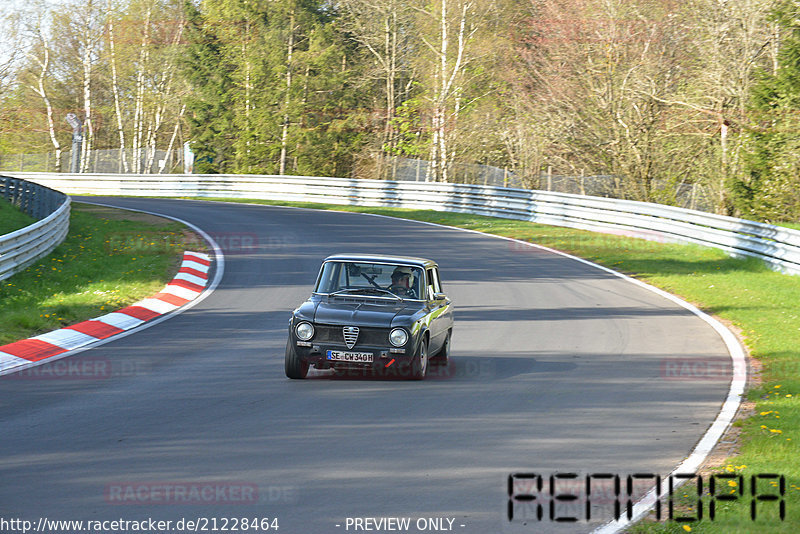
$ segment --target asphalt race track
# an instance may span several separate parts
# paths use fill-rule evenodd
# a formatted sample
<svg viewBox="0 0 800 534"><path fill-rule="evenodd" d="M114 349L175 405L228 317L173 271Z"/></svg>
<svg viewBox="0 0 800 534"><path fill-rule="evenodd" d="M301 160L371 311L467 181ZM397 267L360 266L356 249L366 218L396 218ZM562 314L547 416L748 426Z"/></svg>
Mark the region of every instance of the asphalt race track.
<svg viewBox="0 0 800 534"><path fill-rule="evenodd" d="M421 526L446 528L465 533L588 532L601 523L563 524L535 517L530 508L518 507L513 521L507 519L507 480L510 473L653 473L665 476L687 456L717 414L729 388L730 359L720 336L702 320L660 296L581 262L496 238L414 222L356 214L194 201L91 197L91 201L164 213L189 221L216 237L226 252L224 277L214 293L194 308L153 327L69 358L72 365L107 366L114 372L74 378L52 376L44 365L31 375L0 377L0 517L33 520L182 520L222 520L226 518L278 518L281 534L357 532L353 518L410 517L410 532L417 532L416 519L445 518L442 523L422 521ZM376 378L348 378L315 371L305 382L285 379L283 359L289 313L309 295L322 258L336 252L390 253L429 257L440 263L444 288L456 308L452 363L421 382ZM688 359L713 365L719 373L692 377L674 371Z"/></svg>

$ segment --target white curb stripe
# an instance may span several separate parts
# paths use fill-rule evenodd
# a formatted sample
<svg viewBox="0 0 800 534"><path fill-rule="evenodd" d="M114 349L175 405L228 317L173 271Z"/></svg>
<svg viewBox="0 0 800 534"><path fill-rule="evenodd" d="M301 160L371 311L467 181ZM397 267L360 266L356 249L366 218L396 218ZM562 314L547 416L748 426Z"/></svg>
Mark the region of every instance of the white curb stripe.
<svg viewBox="0 0 800 534"><path fill-rule="evenodd" d="M136 327L145 322L145 321L139 319L123 313L117 312L113 312L100 317L93 320L100 321L111 326L124 330Z"/></svg>
<svg viewBox="0 0 800 534"><path fill-rule="evenodd" d="M207 282L207 280L191 274L189 273L178 273L174 278L174 280L184 280L204 287Z"/></svg>
<svg viewBox="0 0 800 534"><path fill-rule="evenodd" d="M174 310L179 307L175 305L162 300L150 298L151 299L146 299L133 305L146 308L159 314L164 314Z"/></svg>
<svg viewBox="0 0 800 534"><path fill-rule="evenodd" d="M190 300L194 299L202 291L197 291L176 285L169 284L160 292L164 293L168 293L185 299Z"/></svg>
<svg viewBox="0 0 800 534"><path fill-rule="evenodd" d="M91 343L99 339L71 329L60 329L43 334L32 338L46 342L60 347L69 350Z"/></svg>
<svg viewBox="0 0 800 534"><path fill-rule="evenodd" d="M204 273L208 272L210 267L203 264L199 263L189 260L185 260L180 267L188 267Z"/></svg>

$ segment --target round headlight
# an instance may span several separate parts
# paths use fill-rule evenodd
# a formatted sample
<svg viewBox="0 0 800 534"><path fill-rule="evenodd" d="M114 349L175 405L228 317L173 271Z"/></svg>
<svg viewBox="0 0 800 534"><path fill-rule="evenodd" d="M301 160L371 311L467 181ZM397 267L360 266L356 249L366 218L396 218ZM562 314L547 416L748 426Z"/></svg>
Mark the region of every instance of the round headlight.
<svg viewBox="0 0 800 534"><path fill-rule="evenodd" d="M300 322L296 327L295 331L298 338L303 341L308 341L313 337L314 333L314 328L310 323L306 322Z"/></svg>
<svg viewBox="0 0 800 534"><path fill-rule="evenodd" d="M390 342L395 346L399 347L405 345L408 340L408 334L403 328L397 328L392 330L390 334Z"/></svg>

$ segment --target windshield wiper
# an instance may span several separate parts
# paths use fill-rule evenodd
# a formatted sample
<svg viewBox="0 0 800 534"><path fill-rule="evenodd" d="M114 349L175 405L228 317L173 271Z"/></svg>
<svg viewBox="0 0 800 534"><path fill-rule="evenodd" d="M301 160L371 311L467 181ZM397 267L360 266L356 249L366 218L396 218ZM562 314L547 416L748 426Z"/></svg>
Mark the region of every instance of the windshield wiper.
<svg viewBox="0 0 800 534"><path fill-rule="evenodd" d="M403 298L390 291L381 288L375 287L373 288L348 288L339 290L329 294L331 296L347 293L377 292L390 295L401 301L405 300Z"/></svg>

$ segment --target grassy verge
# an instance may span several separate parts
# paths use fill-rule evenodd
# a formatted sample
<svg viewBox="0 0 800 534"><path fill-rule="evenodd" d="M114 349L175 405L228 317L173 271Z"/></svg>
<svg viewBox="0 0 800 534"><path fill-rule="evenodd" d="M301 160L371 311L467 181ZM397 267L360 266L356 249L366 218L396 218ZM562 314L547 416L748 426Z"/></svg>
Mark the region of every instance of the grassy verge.
<svg viewBox="0 0 800 534"><path fill-rule="evenodd" d="M716 515L713 521L709 519L709 502L706 483L704 501L704 520L680 524L675 521L645 522L634 527L635 532L682 532L739 533L764 532L793 533L800 530L800 414L800 279L771 271L758 259L733 259L720 251L693 245L662 244L636 239L494 218L416 210L355 207L302 203L243 201L257 203L375 213L443 224L534 242L582 257L631 275L679 296L732 325L740 332L750 352L761 368L760 381L748 389L747 400L754 405L755 415L738 419L734 425L739 434L738 455L728 458L720 468L708 469L704 479L708 482L710 473L742 475L742 479L724 479L726 494L740 497L736 501L715 503ZM777 473L785 477L785 521L779 521L776 502L757 502L757 522L750 519L751 475ZM690 517L693 487L685 485L676 497L686 500L682 508ZM765 479L758 483L758 492L779 494L778 482Z"/></svg>
<svg viewBox="0 0 800 534"><path fill-rule="evenodd" d="M0 198L0 236L18 230L35 222L35 219L22 212L15 206L3 198Z"/></svg>
<svg viewBox="0 0 800 534"><path fill-rule="evenodd" d="M184 226L169 220L120 210L114 210L73 203L69 236L51 255L10 278L0 282L0 345L72 324L113 311L158 292L173 275L188 241L196 251L198 244L186 231Z"/></svg>

